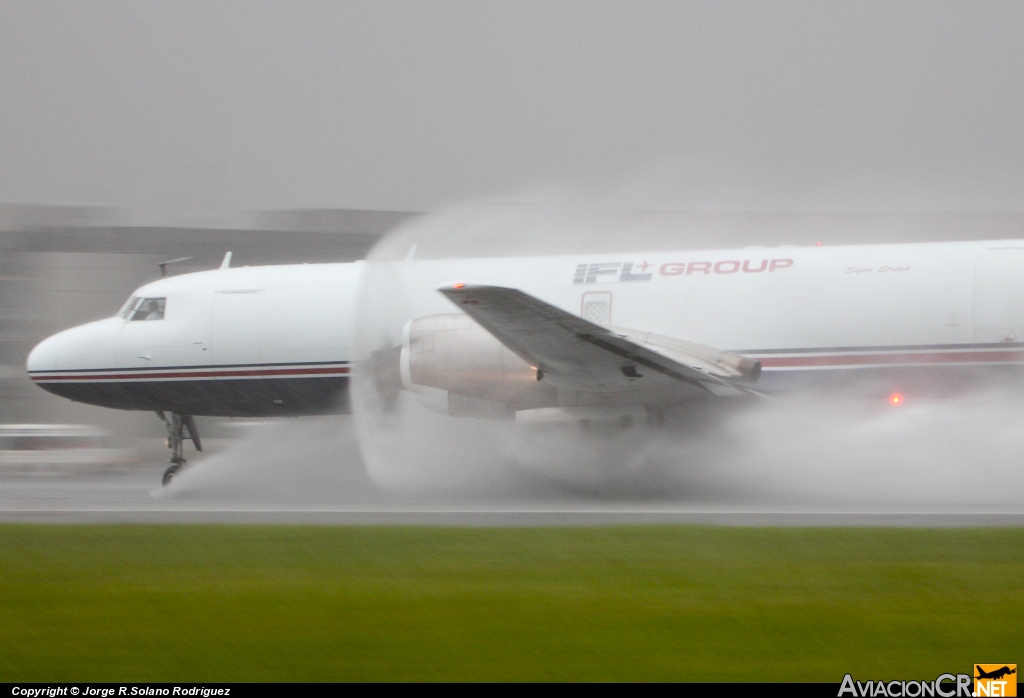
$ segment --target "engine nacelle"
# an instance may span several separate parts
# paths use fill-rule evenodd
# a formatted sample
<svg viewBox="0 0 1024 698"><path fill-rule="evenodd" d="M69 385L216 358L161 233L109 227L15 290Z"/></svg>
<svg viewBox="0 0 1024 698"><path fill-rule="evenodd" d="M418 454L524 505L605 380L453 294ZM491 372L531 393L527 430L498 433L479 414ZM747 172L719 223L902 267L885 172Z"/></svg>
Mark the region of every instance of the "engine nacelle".
<svg viewBox="0 0 1024 698"><path fill-rule="evenodd" d="M467 315L460 313L428 316L411 321L405 325L400 362L402 388L419 393L421 402L432 409L453 415L492 418L499 416L511 417L516 410L557 404L557 394L551 386L538 382L537 371Z"/></svg>

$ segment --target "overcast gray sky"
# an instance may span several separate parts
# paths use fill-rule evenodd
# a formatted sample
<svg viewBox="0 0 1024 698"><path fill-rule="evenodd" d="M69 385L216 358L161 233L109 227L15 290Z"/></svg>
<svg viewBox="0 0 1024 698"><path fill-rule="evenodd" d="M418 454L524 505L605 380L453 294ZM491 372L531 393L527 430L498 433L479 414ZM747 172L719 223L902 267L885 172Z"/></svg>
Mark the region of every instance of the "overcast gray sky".
<svg viewBox="0 0 1024 698"><path fill-rule="evenodd" d="M113 204L128 209L136 222L169 223L225 221L251 209L313 207L430 210L470 198L568 189L641 207L753 209L1021 210L1024 187L1024 2L806 2L398 1L261 2L253 0L147 2L2 0L0 4L0 202Z"/></svg>

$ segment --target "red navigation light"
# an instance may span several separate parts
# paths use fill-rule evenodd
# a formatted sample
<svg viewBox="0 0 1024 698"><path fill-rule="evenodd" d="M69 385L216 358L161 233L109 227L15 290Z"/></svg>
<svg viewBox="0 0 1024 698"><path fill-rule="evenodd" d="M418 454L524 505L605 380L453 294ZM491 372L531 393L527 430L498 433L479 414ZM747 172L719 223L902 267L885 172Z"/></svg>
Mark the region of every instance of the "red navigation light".
<svg viewBox="0 0 1024 698"><path fill-rule="evenodd" d="M898 392L893 392L889 397L889 403L894 406L901 405L904 401L904 396Z"/></svg>
<svg viewBox="0 0 1024 698"><path fill-rule="evenodd" d="M457 290L459 290L463 289L465 285L464 282L457 282L453 283L453 288Z"/></svg>

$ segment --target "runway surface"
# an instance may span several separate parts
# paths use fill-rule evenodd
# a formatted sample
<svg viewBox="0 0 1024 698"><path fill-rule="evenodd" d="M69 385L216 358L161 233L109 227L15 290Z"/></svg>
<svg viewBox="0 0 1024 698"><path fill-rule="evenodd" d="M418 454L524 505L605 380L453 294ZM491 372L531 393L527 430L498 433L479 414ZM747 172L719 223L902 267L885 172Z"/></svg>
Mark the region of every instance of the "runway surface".
<svg viewBox="0 0 1024 698"><path fill-rule="evenodd" d="M832 526L1024 526L1024 507L964 505L915 506L856 504L832 506L708 498L682 492L663 496L597 492L534 478L522 486L468 494L385 491L373 484L364 471L351 428L332 419L272 424L254 437L215 443L168 487L160 486L163 453L156 447L143 451L140 463L75 470L41 470L30 473L0 473L0 521L60 523L178 523L207 522L360 525L389 524L514 526L694 523L711 525ZM301 453L295 453L296 437L304 446Z"/></svg>

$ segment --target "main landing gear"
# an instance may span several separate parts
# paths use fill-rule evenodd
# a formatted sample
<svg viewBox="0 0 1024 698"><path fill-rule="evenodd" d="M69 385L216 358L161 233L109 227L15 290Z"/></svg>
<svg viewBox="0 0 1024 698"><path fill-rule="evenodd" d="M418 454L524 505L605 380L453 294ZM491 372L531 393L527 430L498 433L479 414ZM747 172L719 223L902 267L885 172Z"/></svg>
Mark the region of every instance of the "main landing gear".
<svg viewBox="0 0 1024 698"><path fill-rule="evenodd" d="M167 427L168 436L166 442L172 453L168 460L170 464L163 474L162 482L164 486L168 485L178 472L188 464L183 455L184 440L188 439L192 441L197 451L203 451L200 437L193 416L171 412L169 420L163 411L158 411L157 414Z"/></svg>

